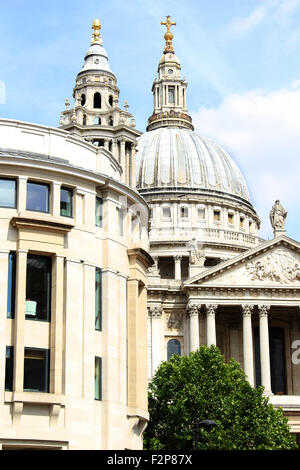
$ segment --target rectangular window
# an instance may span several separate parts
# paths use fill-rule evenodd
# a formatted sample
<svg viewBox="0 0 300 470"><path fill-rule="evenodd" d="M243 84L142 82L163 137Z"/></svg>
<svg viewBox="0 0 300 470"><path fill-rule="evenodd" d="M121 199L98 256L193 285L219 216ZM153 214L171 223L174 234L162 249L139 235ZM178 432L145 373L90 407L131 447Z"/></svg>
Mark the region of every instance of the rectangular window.
<svg viewBox="0 0 300 470"><path fill-rule="evenodd" d="M102 329L102 272L100 268L96 268L95 275L95 329L99 331L103 330Z"/></svg>
<svg viewBox="0 0 300 470"><path fill-rule="evenodd" d="M174 104L175 102L175 90L174 86L168 86L168 100L169 104Z"/></svg>
<svg viewBox="0 0 300 470"><path fill-rule="evenodd" d="M171 211L170 207L164 207L162 208L163 218L171 218Z"/></svg>
<svg viewBox="0 0 300 470"><path fill-rule="evenodd" d="M32 182L27 182L27 202L26 209L28 210L42 212L49 213L49 186L48 184Z"/></svg>
<svg viewBox="0 0 300 470"><path fill-rule="evenodd" d="M51 273L52 267L51 258L37 255L27 255L26 294L26 319L50 321L51 297Z"/></svg>
<svg viewBox="0 0 300 470"><path fill-rule="evenodd" d="M7 317L10 318L14 318L15 308L15 299L16 277L16 253L12 251L9 255L8 276L8 294L7 301Z"/></svg>
<svg viewBox="0 0 300 470"><path fill-rule="evenodd" d="M214 210L214 221L220 221L220 211L218 210Z"/></svg>
<svg viewBox="0 0 300 470"><path fill-rule="evenodd" d="M198 219L205 219L205 208L199 207L198 206L197 213Z"/></svg>
<svg viewBox="0 0 300 470"><path fill-rule="evenodd" d="M102 227L103 207L103 202L102 198L98 197L96 197L95 217L95 225L99 227Z"/></svg>
<svg viewBox="0 0 300 470"><path fill-rule="evenodd" d="M49 393L49 350L45 349L29 348L24 348L24 391L44 392Z"/></svg>
<svg viewBox="0 0 300 470"><path fill-rule="evenodd" d="M13 346L6 346L6 351L5 372L5 390L8 391L12 391L13 385L13 359L14 361L13 354Z"/></svg>
<svg viewBox="0 0 300 470"><path fill-rule="evenodd" d="M234 222L234 214L232 213L228 213L228 222L229 224L233 224Z"/></svg>
<svg viewBox="0 0 300 470"><path fill-rule="evenodd" d="M181 207L180 210L180 217L183 218L188 218L188 208L186 207Z"/></svg>
<svg viewBox="0 0 300 470"><path fill-rule="evenodd" d="M60 196L60 215L66 217L72 217L73 209L72 205L73 197L73 193L72 189L63 187L61 187Z"/></svg>
<svg viewBox="0 0 300 470"><path fill-rule="evenodd" d="M102 400L102 358L96 356L95 359L95 400Z"/></svg>
<svg viewBox="0 0 300 470"><path fill-rule="evenodd" d="M12 179L7 179L1 178L0 181L0 207L5 208L16 208L16 180Z"/></svg>

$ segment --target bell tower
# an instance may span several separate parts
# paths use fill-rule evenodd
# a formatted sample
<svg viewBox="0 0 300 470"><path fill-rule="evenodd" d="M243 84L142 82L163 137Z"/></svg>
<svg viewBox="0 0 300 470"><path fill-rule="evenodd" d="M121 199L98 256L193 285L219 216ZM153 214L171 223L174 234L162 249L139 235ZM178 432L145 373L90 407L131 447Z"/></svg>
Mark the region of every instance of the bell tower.
<svg viewBox="0 0 300 470"><path fill-rule="evenodd" d="M73 93L74 104L72 108L69 99L65 103L65 110L61 113L60 128L78 136L109 153L121 164L123 170L122 182L135 188L135 159L136 139L141 135L140 131L136 130L134 116L129 111L129 106L126 100L122 110L119 106L119 90L116 77L110 68L106 51L103 46L103 42L100 31L101 25L99 19L95 19L92 26L93 31L90 46L85 56L83 66L77 76Z"/></svg>
<svg viewBox="0 0 300 470"><path fill-rule="evenodd" d="M193 130L192 120L188 113L186 105L186 93L187 83L185 79L181 79L181 64L179 58L175 56L173 44L173 35L170 28L177 23L170 20L170 16L167 16L165 22L161 22L161 25L165 25L167 30L164 36L166 42L163 55L160 60L158 67L157 76L154 81L152 88L154 103L154 110L152 115L148 121L147 131L155 129L159 127L184 127Z"/></svg>

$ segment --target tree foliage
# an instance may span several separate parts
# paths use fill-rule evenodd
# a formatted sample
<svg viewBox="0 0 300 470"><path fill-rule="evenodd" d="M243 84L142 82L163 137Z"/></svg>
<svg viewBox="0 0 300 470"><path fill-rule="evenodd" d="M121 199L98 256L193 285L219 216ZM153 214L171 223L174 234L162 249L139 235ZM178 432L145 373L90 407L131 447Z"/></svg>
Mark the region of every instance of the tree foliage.
<svg viewBox="0 0 300 470"><path fill-rule="evenodd" d="M173 355L169 362L163 362L158 369L149 387L149 405L150 421L144 435L145 449L180 450L193 448L194 436L194 422L209 419L214 421L219 425L210 431L199 428L198 449L254 450L289 449L297 449L295 436L290 433L288 423L281 409L275 409L263 395L263 387L255 388L251 387L239 363L231 359L227 364L217 347L201 346L199 350L187 356Z"/></svg>

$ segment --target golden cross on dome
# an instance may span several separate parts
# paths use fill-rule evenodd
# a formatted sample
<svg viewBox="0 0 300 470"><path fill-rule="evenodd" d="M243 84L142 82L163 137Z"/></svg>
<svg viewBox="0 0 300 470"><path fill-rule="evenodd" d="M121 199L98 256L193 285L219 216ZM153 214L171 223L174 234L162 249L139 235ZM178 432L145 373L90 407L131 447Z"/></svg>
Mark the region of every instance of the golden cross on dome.
<svg viewBox="0 0 300 470"><path fill-rule="evenodd" d="M165 22L161 22L161 25L165 25L167 29L167 31L164 36L166 43L164 51L164 53L170 52L174 52L172 41L173 37L173 35L170 30L171 26L176 25L176 22L172 22L170 19L170 15L166 16L166 20Z"/></svg>
<svg viewBox="0 0 300 470"><path fill-rule="evenodd" d="M93 22L92 28L94 31L92 35L92 39L91 43L97 43L101 42L101 37L100 32L99 32L101 28L101 24L99 19L95 19Z"/></svg>
<svg viewBox="0 0 300 470"><path fill-rule="evenodd" d="M166 15L166 20L165 22L161 22L161 25L165 25L167 27L167 31L168 33L170 32L170 28L172 25L176 25L176 22L172 22L170 19L170 18L169 14L167 17Z"/></svg>

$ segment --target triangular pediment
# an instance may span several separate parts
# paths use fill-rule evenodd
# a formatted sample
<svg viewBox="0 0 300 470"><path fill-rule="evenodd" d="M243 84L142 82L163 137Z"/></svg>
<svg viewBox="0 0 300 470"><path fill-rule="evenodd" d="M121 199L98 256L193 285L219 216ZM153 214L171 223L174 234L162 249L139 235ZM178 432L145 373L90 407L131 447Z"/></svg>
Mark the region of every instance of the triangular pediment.
<svg viewBox="0 0 300 470"><path fill-rule="evenodd" d="M205 270L192 278L188 279L184 284L185 287L199 285L204 286L208 285L217 286L230 286L265 287L291 287L300 288L300 244L284 235L269 241L265 242L255 248L222 263L212 268Z"/></svg>

